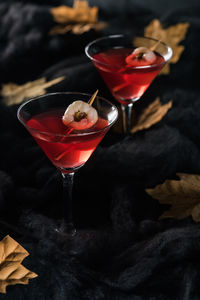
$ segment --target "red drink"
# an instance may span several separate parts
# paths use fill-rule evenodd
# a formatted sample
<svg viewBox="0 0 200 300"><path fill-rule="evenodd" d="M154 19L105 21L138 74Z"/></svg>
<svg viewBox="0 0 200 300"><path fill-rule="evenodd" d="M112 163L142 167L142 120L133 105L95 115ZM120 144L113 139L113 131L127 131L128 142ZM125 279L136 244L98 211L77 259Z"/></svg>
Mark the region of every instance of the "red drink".
<svg viewBox="0 0 200 300"><path fill-rule="evenodd" d="M63 168L68 169L73 169L82 166L89 158L99 143L106 133L108 129L108 121L99 117L98 120L94 126L84 131L76 131L74 130L70 132L70 128L64 125L62 121L62 117L64 113L63 109L59 110L53 110L43 113L38 114L33 117L27 121L26 125L28 126L27 128L48 157L56 167L62 170L62 172L65 172Z"/></svg>
<svg viewBox="0 0 200 300"><path fill-rule="evenodd" d="M165 59L159 54L155 52L156 57L155 61L151 64L147 63L146 65L140 66L138 64L138 59L135 60L135 66L134 64L134 59L131 64L127 64L126 58L133 52L133 49L127 48L113 48L103 52L93 55L93 63L97 68L105 82L116 99L123 104L125 102L132 102L128 100L137 100L141 97L152 81L160 71L165 63Z"/></svg>

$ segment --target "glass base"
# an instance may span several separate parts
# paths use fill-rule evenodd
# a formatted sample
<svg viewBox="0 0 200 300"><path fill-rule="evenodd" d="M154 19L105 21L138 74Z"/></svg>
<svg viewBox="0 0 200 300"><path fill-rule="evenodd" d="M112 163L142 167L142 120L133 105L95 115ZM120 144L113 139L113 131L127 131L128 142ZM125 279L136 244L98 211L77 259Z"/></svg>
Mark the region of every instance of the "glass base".
<svg viewBox="0 0 200 300"><path fill-rule="evenodd" d="M79 169L83 166L84 166L85 163L82 164L74 168L68 168L56 167L64 174L74 173L75 171Z"/></svg>
<svg viewBox="0 0 200 300"><path fill-rule="evenodd" d="M76 230L73 223L72 222L68 223L65 222L65 220L61 220L60 225L57 227L55 229L56 232L62 235L71 237L75 236L77 231Z"/></svg>
<svg viewBox="0 0 200 300"><path fill-rule="evenodd" d="M113 95L114 97L120 104L125 106L135 102L139 100L140 98L141 97L133 98L125 99L125 98L117 96L116 97L114 93Z"/></svg>

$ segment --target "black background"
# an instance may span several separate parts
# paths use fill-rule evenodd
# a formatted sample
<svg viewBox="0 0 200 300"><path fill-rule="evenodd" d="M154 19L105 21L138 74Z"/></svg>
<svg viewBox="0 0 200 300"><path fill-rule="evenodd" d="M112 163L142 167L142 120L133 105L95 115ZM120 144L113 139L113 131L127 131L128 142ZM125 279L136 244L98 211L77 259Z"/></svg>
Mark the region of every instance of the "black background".
<svg viewBox="0 0 200 300"><path fill-rule="evenodd" d="M65 74L66 79L47 91L76 91L93 93L98 87L99 93L115 103L101 78L84 53L84 48L88 42L98 37L112 33L131 33L143 34L143 30L154 18L158 18L164 27L188 21L190 25L185 40L180 43L186 47L178 63L170 66L171 74L158 76L141 100L134 105L137 114L159 95L163 104L173 98L173 106L162 121L147 130L125 138L115 132L115 127L109 132L85 166L76 174L74 188L74 216L78 231L77 237L71 239L57 235L53 230L61 214L61 204L62 186L61 177L17 119L16 114L18 106L7 107L1 100L0 107L0 226L1 239L8 233L24 246L31 255L22 263L40 276L25 286L19 285L8 287L6 296L0 294L0 299L96 299L152 299L199 299L200 251L200 226L192 221L192 217L179 221L172 219L158 221L159 216L166 208L145 193L145 188L150 188L168 179L176 178L178 172L193 173L200 174L200 159L199 62L200 44L199 40L200 20L200 6L197 1L133 1L91 1L90 4L99 6L99 20L108 22L109 26L98 34L93 30L80 36L75 36L69 33L62 36L49 36L48 32L55 25L49 11L51 7L63 4L72 5L71 1L39 1L0 1L0 83L14 82L21 84L45 76L49 80Z"/></svg>

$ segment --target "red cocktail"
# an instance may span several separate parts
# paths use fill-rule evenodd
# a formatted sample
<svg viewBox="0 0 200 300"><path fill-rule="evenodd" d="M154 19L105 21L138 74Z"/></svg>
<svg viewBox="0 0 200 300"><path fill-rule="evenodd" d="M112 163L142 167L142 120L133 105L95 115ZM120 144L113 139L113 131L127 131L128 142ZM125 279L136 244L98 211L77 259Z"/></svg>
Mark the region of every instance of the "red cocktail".
<svg viewBox="0 0 200 300"><path fill-rule="evenodd" d="M100 97L96 97L96 92L90 99L90 95L79 93L67 93L61 92L59 93L47 94L28 101L22 104L18 110L18 118L31 134L50 160L61 172L63 180L63 218L59 227L54 229L59 233L63 232L66 234L74 235L76 231L73 224L72 211L72 189L74 172L84 165L106 133L116 120L118 115L118 110L114 105L105 99ZM93 104L90 103L94 100Z"/></svg>
<svg viewBox="0 0 200 300"><path fill-rule="evenodd" d="M111 35L111 36L100 38L88 44L85 49L86 54L91 60L101 75L116 100L121 103L123 118L123 128L125 134L130 134L131 124L131 115L133 104L136 101L142 96L153 80L171 57L172 55L172 49L161 41L146 37L139 37L120 35Z"/></svg>
<svg viewBox="0 0 200 300"><path fill-rule="evenodd" d="M138 64L138 59L133 60L129 63L126 58L130 56L134 49L126 48L122 48L116 49L114 48L94 55L93 60L94 64L100 73L105 82L108 86L110 90L113 95L119 102L123 104L124 100L128 100L132 101L132 99L136 100L140 98L148 87L152 81L160 71L165 63L164 59L159 53L154 52L156 58L152 64L147 63L146 65L140 66ZM105 64L109 62L109 65ZM148 68L146 67L148 64Z"/></svg>
<svg viewBox="0 0 200 300"><path fill-rule="evenodd" d="M68 170L80 167L87 161L99 143L106 133L108 129L108 120L103 119L99 117L97 123L93 127L86 130L79 131L75 130L71 130L71 128L64 125L62 121L62 117L64 113L64 109L59 109L38 114L29 119L26 124L29 131L42 149L55 166L65 172Z"/></svg>

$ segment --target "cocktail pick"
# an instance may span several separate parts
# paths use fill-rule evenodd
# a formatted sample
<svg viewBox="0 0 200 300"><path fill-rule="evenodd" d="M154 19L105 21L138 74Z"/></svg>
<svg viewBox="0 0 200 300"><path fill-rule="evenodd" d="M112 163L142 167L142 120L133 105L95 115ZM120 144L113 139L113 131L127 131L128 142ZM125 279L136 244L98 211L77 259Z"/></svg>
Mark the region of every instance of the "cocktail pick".
<svg viewBox="0 0 200 300"><path fill-rule="evenodd" d="M160 43L161 41L161 39L157 41L156 42L152 47L151 45L150 49L152 52L155 51L155 50Z"/></svg>
<svg viewBox="0 0 200 300"><path fill-rule="evenodd" d="M117 92L123 88L129 85L129 84L125 82L126 83L123 83L114 87L112 90L113 92Z"/></svg>
<svg viewBox="0 0 200 300"><path fill-rule="evenodd" d="M91 97L88 102L88 103L91 107L98 93L98 90L96 90L96 91Z"/></svg>

